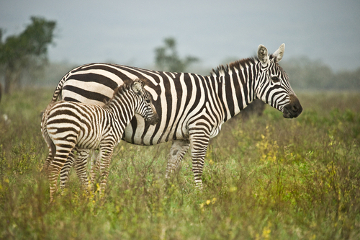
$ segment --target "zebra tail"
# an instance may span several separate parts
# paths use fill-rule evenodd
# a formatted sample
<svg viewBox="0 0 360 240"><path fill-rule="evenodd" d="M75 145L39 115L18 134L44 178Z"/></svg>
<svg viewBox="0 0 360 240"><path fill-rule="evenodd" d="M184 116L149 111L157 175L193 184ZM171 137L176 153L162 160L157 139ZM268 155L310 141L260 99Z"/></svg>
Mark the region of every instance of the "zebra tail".
<svg viewBox="0 0 360 240"><path fill-rule="evenodd" d="M60 94L61 94L62 86L59 88L56 88L53 94L53 96L51 102L52 103L56 102ZM59 87L59 85L57 86Z"/></svg>
<svg viewBox="0 0 360 240"><path fill-rule="evenodd" d="M59 82L53 94L53 96L50 104L56 102L61 94L63 86L67 80L69 73L65 75Z"/></svg>
<svg viewBox="0 0 360 240"><path fill-rule="evenodd" d="M45 162L44 168L47 169L47 168L50 164L50 163L53 159L55 155L56 149L56 147L49 135L47 130L47 126L48 114L49 110L53 104L49 104L42 115L41 125L41 129L43 137L51 151L49 152L49 156L50 158L48 162Z"/></svg>

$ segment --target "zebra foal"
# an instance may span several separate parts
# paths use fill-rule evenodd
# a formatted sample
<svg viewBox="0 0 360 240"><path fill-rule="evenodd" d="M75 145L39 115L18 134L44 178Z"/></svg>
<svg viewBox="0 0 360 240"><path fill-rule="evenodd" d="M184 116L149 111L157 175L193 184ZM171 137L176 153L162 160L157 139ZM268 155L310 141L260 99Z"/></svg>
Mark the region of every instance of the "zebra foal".
<svg viewBox="0 0 360 240"><path fill-rule="evenodd" d="M114 148L120 141L125 128L136 113L142 116L145 120L151 124L155 124L158 120L158 116L149 94L144 88L144 83L140 80L136 80L131 83L118 87L114 92L112 99L103 106L92 105L88 105L80 103L62 101L54 103L50 103L43 115L41 123L41 128L42 134L49 148L49 154L44 165L44 169L47 173L50 184L50 202L56 189L58 175L65 164L72 165L69 161L73 161L73 151L88 149L99 149L99 159L96 164L96 168L100 168L101 186L102 193L105 189L108 173L108 169ZM76 160L76 172L84 187L88 182L84 162L80 162ZM86 164L86 159L82 158Z"/></svg>

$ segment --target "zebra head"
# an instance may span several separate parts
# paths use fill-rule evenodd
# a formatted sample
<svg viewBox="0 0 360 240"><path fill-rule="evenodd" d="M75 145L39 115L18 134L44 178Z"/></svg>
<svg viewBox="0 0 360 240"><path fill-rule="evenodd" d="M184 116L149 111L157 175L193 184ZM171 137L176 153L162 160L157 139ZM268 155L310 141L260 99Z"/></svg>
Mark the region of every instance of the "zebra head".
<svg viewBox="0 0 360 240"><path fill-rule="evenodd" d="M150 95L148 91L145 90L144 86L144 82L139 79L137 79L131 84L131 88L137 96L138 100L139 100L137 105L135 107L135 113L136 113L140 115L148 122L152 125L158 123L159 119L158 115L154 106Z"/></svg>
<svg viewBox="0 0 360 240"><path fill-rule="evenodd" d="M282 44L272 55L268 55L268 51L266 47L262 45L259 45L258 50L258 58L260 62L258 68L259 72L258 77L256 81L255 88L256 97L260 99L264 102L268 104L282 112L284 118L295 118L300 115L302 111L302 107L296 95L292 89L288 80L288 76L286 73L278 63L279 63L283 56L285 48L285 44Z"/></svg>

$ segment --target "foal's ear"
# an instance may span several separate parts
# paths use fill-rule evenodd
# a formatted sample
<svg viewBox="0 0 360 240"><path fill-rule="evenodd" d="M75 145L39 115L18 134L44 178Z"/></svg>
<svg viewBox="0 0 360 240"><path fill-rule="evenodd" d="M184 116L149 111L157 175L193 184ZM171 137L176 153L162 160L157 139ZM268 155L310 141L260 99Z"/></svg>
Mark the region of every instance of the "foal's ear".
<svg viewBox="0 0 360 240"><path fill-rule="evenodd" d="M283 57L285 49L285 45L284 43L278 48L280 49L277 49L273 55L274 57L275 62L280 62Z"/></svg>
<svg viewBox="0 0 360 240"><path fill-rule="evenodd" d="M265 65L269 63L269 57L267 48L263 45L260 44L258 48L257 55L258 53L258 58L262 64L263 65Z"/></svg>
<svg viewBox="0 0 360 240"><path fill-rule="evenodd" d="M132 84L132 89L136 94L141 95L143 87L142 83L140 82L142 81L134 81Z"/></svg>

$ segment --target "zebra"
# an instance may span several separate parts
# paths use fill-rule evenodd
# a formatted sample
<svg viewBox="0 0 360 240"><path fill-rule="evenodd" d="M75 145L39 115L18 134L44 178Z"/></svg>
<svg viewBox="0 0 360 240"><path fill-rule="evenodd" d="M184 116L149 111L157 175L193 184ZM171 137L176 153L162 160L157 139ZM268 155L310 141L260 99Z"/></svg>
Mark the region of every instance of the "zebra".
<svg viewBox="0 0 360 240"><path fill-rule="evenodd" d="M100 187L101 193L105 189L109 166L114 147L119 143L123 134L125 128L133 117L135 113L139 114L150 124L155 124L158 120L158 116L152 103L150 95L144 88L144 82L137 79L129 84L125 84L116 88L111 99L103 106L85 104L81 103L61 101L50 103L42 116L41 127L42 134L49 148L49 153L44 165L44 170L47 172L50 184L50 202L53 198L53 194L56 189L58 175L60 171L67 162L72 161L70 153L84 149L99 149L99 159L96 164L96 168L100 168L102 181ZM84 163L76 161L77 174L85 188L88 182Z"/></svg>
<svg viewBox="0 0 360 240"><path fill-rule="evenodd" d="M153 145L172 141L166 169L165 177L169 178L178 168L186 152L190 147L191 153L193 174L196 187L202 188L202 175L205 155L210 139L216 136L221 129L222 124L232 118L247 106L255 99L259 99L282 112L284 118L296 118L302 113L302 107L288 80L288 76L279 64L285 51L285 44L282 44L273 54L269 54L267 48L263 45L258 45L257 56L239 60L226 65L221 65L211 71L210 75L206 76L190 73L167 72L150 70L122 65L95 63L83 65L76 68L67 73L59 82L54 92L52 100L54 103L58 98L67 101L71 101L102 105L104 99L108 99L116 87L126 83L126 79L143 78L145 82L145 87L153 97L156 110L160 118L157 124L151 126L136 114L125 129L123 139L127 142L139 145Z"/></svg>

